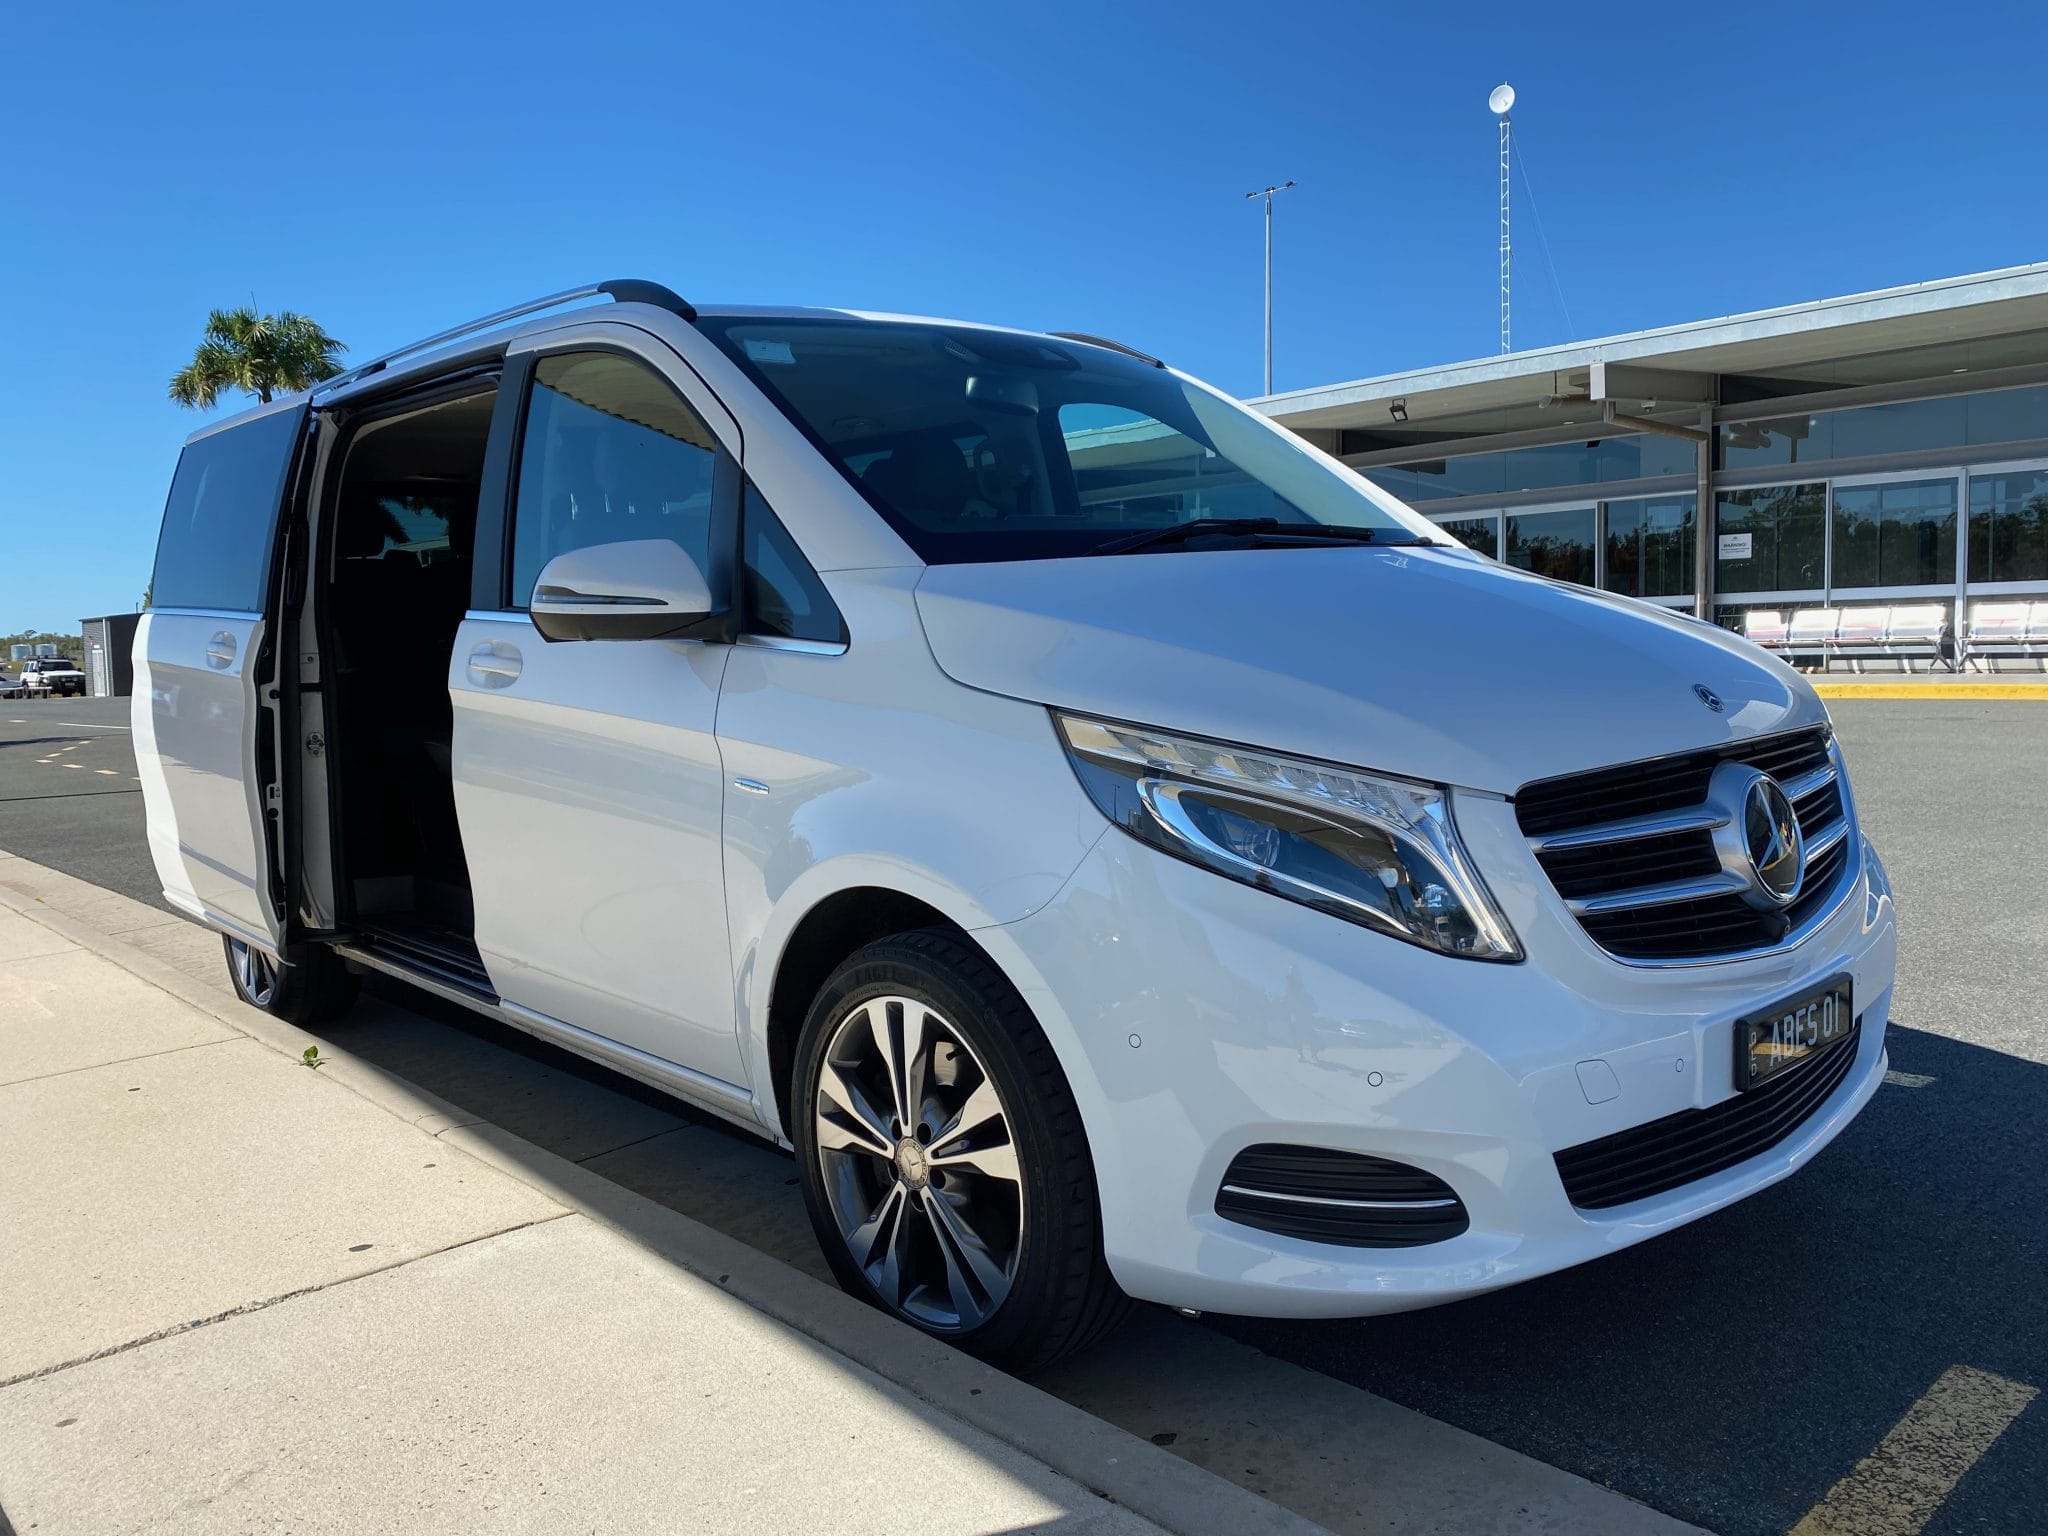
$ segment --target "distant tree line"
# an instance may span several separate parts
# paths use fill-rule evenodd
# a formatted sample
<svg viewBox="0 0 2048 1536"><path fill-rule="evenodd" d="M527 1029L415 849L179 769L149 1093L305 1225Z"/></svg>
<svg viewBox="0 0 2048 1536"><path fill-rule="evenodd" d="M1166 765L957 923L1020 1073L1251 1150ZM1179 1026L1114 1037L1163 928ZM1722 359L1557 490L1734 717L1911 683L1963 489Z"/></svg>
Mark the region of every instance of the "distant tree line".
<svg viewBox="0 0 2048 1536"><path fill-rule="evenodd" d="M11 653L11 647L20 644L33 646L46 643L56 645L62 653L75 657L82 648L82 637L78 634L61 634L53 632L33 632L25 630L11 635L0 636L0 664L5 664Z"/></svg>

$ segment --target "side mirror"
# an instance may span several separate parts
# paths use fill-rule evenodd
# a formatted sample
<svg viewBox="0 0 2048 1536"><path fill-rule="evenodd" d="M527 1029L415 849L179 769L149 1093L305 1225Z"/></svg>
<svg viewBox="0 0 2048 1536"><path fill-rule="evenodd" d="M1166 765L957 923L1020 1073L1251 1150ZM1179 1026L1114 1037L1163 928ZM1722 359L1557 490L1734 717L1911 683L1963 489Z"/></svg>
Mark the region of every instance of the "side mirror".
<svg viewBox="0 0 2048 1536"><path fill-rule="evenodd" d="M549 641L687 638L721 630L726 610L715 602L706 578L690 555L670 540L654 539L618 542L568 551L550 560L538 576L528 607L534 627Z"/></svg>

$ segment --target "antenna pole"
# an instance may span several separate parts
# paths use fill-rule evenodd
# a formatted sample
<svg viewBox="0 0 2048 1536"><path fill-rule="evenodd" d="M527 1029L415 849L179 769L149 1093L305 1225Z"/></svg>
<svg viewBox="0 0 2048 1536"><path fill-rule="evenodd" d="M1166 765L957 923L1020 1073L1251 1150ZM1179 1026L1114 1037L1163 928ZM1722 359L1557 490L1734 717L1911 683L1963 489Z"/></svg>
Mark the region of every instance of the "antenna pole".
<svg viewBox="0 0 2048 1536"><path fill-rule="evenodd" d="M1499 118L1500 302L1500 351L1505 354L1511 351L1510 328L1511 293L1511 181L1510 176L1511 120L1504 111Z"/></svg>
<svg viewBox="0 0 2048 1536"><path fill-rule="evenodd" d="M1272 321L1272 237L1273 199L1269 189L1264 201L1264 391L1269 397L1273 391Z"/></svg>
<svg viewBox="0 0 2048 1536"><path fill-rule="evenodd" d="M1246 199L1264 198L1265 277L1264 282L1264 394L1273 394L1272 301L1272 212L1274 195L1297 185L1292 179L1283 184L1247 193Z"/></svg>

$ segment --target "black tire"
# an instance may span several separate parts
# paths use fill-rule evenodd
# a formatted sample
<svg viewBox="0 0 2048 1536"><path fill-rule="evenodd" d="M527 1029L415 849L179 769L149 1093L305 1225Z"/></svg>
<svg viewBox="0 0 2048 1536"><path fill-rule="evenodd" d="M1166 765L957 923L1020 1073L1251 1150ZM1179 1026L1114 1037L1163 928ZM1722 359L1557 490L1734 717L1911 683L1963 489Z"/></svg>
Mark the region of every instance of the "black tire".
<svg viewBox="0 0 2048 1536"><path fill-rule="evenodd" d="M223 937L224 955L237 996L245 1003L298 1026L332 1021L344 1015L354 1004L360 988L360 979L332 949L321 945L289 945L282 967L237 939Z"/></svg>
<svg viewBox="0 0 2048 1536"><path fill-rule="evenodd" d="M1103 1258L1098 1194L1093 1163L1077 1106L1051 1047L1018 993L982 954L953 933L927 929L872 942L845 961L824 984L810 1010L797 1044L789 1113L805 1202L823 1253L843 1289L894 1316L1007 1370L1027 1375L1091 1344L1126 1316L1132 1305L1116 1285ZM848 1179L875 1190L894 1182L913 1211L916 1199L951 1187L960 1210L974 1206L976 1190L994 1187L1000 1205L1006 1180L983 1186L969 1163L963 1183L938 1169L940 1151L973 1139L963 1114L952 1136L928 1137L924 1114L913 1124L937 1171L925 1172L921 1153L905 1153L916 1165L909 1173L869 1152L823 1151L818 1128L819 1091L827 1060L842 1026L883 997L922 1003L967 1050L963 1058L947 1041L933 1046L929 1105L946 1092L945 1077L993 1086L1016 1161L1020 1199L1009 1207L1006 1254L1012 1265L1007 1291L984 1314L968 1324L920 1315L919 1299L938 1296L929 1285L904 1298L885 1295L856 1258L832 1201L848 1201ZM908 1239L910 1252L923 1251L925 1270L945 1259L939 1220L929 1219Z"/></svg>

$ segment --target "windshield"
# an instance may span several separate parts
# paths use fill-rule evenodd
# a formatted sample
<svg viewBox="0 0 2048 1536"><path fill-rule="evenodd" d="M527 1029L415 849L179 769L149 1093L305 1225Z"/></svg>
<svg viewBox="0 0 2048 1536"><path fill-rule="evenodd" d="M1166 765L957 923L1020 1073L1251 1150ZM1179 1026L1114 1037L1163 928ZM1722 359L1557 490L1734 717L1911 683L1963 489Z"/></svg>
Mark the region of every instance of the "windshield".
<svg viewBox="0 0 2048 1536"><path fill-rule="evenodd" d="M1330 466L1242 407L1144 361L1092 345L936 323L827 318L706 317L698 323L839 468L927 564L982 562L1083 555L1112 538L1204 519L1272 519L1281 524L1377 530L1392 541L1417 537L1424 531L1373 501L1360 478Z"/></svg>

